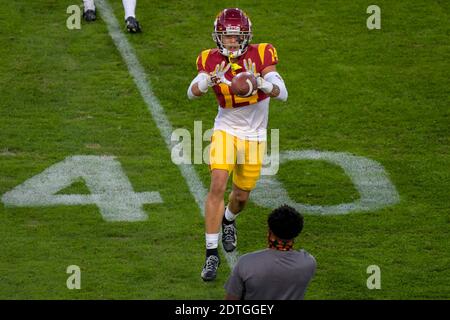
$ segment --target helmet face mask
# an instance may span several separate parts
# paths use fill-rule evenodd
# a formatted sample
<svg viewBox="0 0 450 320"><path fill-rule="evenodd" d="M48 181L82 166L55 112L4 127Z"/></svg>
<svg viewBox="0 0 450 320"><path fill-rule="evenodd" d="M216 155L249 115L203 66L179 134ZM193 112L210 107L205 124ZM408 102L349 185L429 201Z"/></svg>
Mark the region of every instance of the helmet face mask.
<svg viewBox="0 0 450 320"><path fill-rule="evenodd" d="M216 43L221 54L228 57L238 57L246 52L248 46L252 38L252 34L251 21L243 11L237 8L230 9L226 9L219 13L214 23L214 31L212 34L213 39ZM234 35L237 41L231 42L225 41L233 38Z"/></svg>

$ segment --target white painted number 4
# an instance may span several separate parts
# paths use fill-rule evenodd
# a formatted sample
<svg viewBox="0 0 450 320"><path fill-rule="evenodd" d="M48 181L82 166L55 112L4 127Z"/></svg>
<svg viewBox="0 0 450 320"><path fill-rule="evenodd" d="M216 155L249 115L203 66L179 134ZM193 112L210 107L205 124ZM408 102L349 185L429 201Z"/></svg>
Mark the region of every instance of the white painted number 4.
<svg viewBox="0 0 450 320"><path fill-rule="evenodd" d="M123 171L119 162L110 156L71 156L40 173L3 195L2 202L7 206L29 207L36 206L79 205L96 204L105 220L110 221L138 221L147 219L147 215L142 208L142 204L163 203L159 192L134 192L131 183ZM91 194L55 194L71 185L81 177L84 181Z"/></svg>

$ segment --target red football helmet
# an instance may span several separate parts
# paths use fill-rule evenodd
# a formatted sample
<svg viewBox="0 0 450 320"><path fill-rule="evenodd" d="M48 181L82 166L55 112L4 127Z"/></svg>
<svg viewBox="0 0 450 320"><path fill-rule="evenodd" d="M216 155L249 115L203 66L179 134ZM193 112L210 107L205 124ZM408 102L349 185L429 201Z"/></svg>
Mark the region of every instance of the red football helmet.
<svg viewBox="0 0 450 320"><path fill-rule="evenodd" d="M214 22L214 31L212 34L213 39L216 43L218 48L222 55L229 57L237 57L245 53L252 38L252 25L250 20L246 14L239 8L228 8L220 12L217 16ZM231 35L238 36L239 50L230 50L225 47L223 40L223 36L229 36Z"/></svg>

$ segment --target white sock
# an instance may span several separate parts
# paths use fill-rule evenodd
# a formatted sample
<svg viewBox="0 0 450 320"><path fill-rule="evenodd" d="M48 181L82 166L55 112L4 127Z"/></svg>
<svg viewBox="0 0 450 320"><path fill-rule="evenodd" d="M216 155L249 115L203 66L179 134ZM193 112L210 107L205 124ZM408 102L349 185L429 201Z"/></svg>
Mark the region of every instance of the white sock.
<svg viewBox="0 0 450 320"><path fill-rule="evenodd" d="M238 215L239 214L233 214L228 208L228 207L227 205L225 212L225 216L226 220L230 221L230 222L235 220Z"/></svg>
<svg viewBox="0 0 450 320"><path fill-rule="evenodd" d="M218 245L219 233L215 234L209 234L205 233L206 245L206 249L213 249L218 247Z"/></svg>
<svg viewBox="0 0 450 320"><path fill-rule="evenodd" d="M94 0L83 0L84 6L84 12L86 12L88 10L94 10L95 12L95 7Z"/></svg>
<svg viewBox="0 0 450 320"><path fill-rule="evenodd" d="M136 0L122 0L124 8L125 14L125 19L126 19L131 16L135 18L135 12L136 4Z"/></svg>

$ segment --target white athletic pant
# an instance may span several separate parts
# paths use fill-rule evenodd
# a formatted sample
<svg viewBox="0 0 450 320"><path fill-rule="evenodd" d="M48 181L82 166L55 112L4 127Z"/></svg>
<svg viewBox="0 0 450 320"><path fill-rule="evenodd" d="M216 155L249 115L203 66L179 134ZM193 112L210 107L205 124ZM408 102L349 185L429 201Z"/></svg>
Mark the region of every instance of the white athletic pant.
<svg viewBox="0 0 450 320"><path fill-rule="evenodd" d="M123 5L125 14L125 19L131 16L131 17L135 17L136 0L122 0ZM84 11L91 10L95 10L95 5L94 0L83 0L84 4Z"/></svg>

